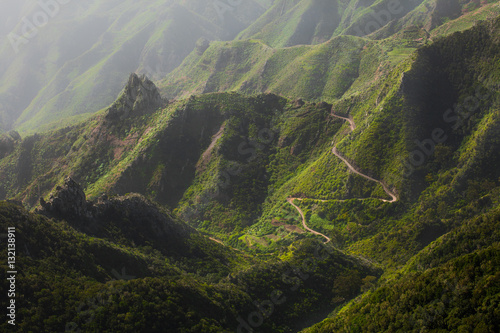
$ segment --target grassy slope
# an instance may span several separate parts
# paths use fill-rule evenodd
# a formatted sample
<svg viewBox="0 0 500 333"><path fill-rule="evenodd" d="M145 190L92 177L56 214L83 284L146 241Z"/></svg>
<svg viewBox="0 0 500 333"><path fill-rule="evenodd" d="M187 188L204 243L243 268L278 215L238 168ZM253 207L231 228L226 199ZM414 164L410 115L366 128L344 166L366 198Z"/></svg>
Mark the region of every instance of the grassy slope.
<svg viewBox="0 0 500 333"><path fill-rule="evenodd" d="M340 21L338 5L336 1L312 0L303 0L301 1L275 1L272 7L254 23L238 35L237 39L259 39L268 45L277 48L305 44L317 44L329 40L332 36Z"/></svg>
<svg viewBox="0 0 500 333"><path fill-rule="evenodd" d="M173 72L160 84L160 88L166 96L184 98L192 94L217 91L237 91L249 94L270 92L285 96L299 97L314 101L324 100L330 102L335 101L345 94L365 87L386 68L379 68L378 61L386 57L384 48L376 43L368 43L360 38L349 36L341 36L333 39L325 43L313 46L300 46L278 49L272 49L260 42L252 40L227 43L214 43L202 54L193 52L180 67Z"/></svg>
<svg viewBox="0 0 500 333"><path fill-rule="evenodd" d="M219 228L232 230L239 225L242 229L253 223L260 213L260 205L264 203L262 224L266 225L275 205L279 208L286 195L303 192L309 197L324 199L350 197L383 197L383 193L367 181L346 177L346 170L330 155L328 142L337 141L340 152L366 173L383 180L407 200L414 201L422 189L436 177L435 173L441 162L434 162L414 171L410 179L405 180L401 175L404 160L416 147L414 139L422 140L430 135L428 128L443 126L435 116L419 115L431 106L437 113L460 101L453 87L440 105L436 104L432 95L423 99L409 90L402 93L402 85L428 86L402 76L403 71L419 73L418 64L407 60L376 82L370 89L335 103L332 109L339 114L352 114L358 128L349 135L339 129L343 122L328 118L329 106L304 105L298 109L284 99L263 96L248 99L232 94L211 94L172 104L168 108L140 118L131 119L118 126L104 122L102 114L89 123L45 136L29 138L19 145L14 153L1 161L4 183L4 193L8 198L19 192L18 197L31 204L35 203L40 185L41 194L47 193L66 175L72 175L84 184L92 197L102 192L120 193L135 192L144 193L174 208L182 201L180 212L192 202L199 203L200 209L191 219L199 222L219 220ZM263 128L272 131L274 138L257 153L263 156L235 177L223 171L235 169L234 162L241 165L250 154L244 149L251 146L247 140L257 138ZM463 134L454 133L448 143L439 149L443 159L457 149ZM223 190L230 200L220 198L214 201L210 194L225 178L230 178L231 186ZM255 201L245 203L236 195L238 188L252 187L251 196ZM62 140L70 140L56 149L41 149L34 155L37 147L50 147ZM431 71L418 74L430 82L435 74ZM211 138L224 126L222 137L216 142ZM201 156L211 144L214 149L205 153L212 157L207 161ZM366 59L373 52L371 48L364 48ZM332 178L332 182L322 183L317 180ZM232 113L238 114L243 119L235 120ZM215 205L207 211L206 204ZM259 43L254 43L257 49L263 46ZM340 184L348 184L348 191ZM299 137L306 141L299 144ZM174 162L171 156L179 156ZM274 187L272 195L267 191ZM20 166L28 161L28 166Z"/></svg>
<svg viewBox="0 0 500 333"><path fill-rule="evenodd" d="M457 13L437 1L424 1L409 1L399 4L403 11L394 17L392 23L385 25L365 39L341 35L361 35L352 31L356 27L363 27L374 20L372 13L387 11L388 1L380 1L369 8L360 4L339 4L347 15L350 9L354 11L350 23L343 22L345 28L338 28L333 36L339 36L322 43L323 39L313 39L296 44L288 42L293 35L308 30L296 22L307 21L303 12L322 5L322 1L277 2L258 20L238 37L238 41L211 44L205 52L193 51L180 66L166 77L160 85L162 91L168 98L185 98L192 94L219 91L238 91L247 94L270 92L289 97L298 97L314 101L324 100L330 103L365 90L378 78L387 74L391 68L409 57L415 49L427 44L434 39L469 28L478 20L494 17L499 8L497 3L484 4L481 8L461 12L459 5ZM291 17L297 16L295 21L290 18L281 20L277 14L282 12ZM323 12L336 13L335 8L327 8ZM297 24L291 31L285 25ZM450 18L443 19L449 13ZM289 47L284 46L306 44Z"/></svg>
<svg viewBox="0 0 500 333"><path fill-rule="evenodd" d="M498 28L498 20L460 34L455 34L419 51L414 59L403 62L391 73L364 92L334 104L335 112L352 114L359 127L340 144L339 149L363 170L395 187L404 202L395 205L381 204L377 201L336 203L324 204L307 200L301 204L311 225L335 239L335 243L356 254L371 258L388 267L387 278L437 237L460 226L463 221L472 219L495 208L498 204L498 173L491 168L496 164L497 154L493 153L498 144L498 70L494 65L498 60L498 43L494 37ZM277 191L273 191L263 205L262 219L246 233L253 237L253 248L272 248L266 236L283 237L283 231L270 226L271 219L277 218L288 223L298 223L297 216L284 202L286 196L303 191L306 197L326 198L331 190L314 189L315 179L327 179L329 171L338 176L338 172L331 169L326 155L316 155L315 159L306 161L292 176L278 177L277 184L283 184ZM419 147L414 143L431 137L434 128L442 128L449 139L437 147L434 154L408 176L403 176L402 160ZM471 98L479 102L473 114L461 113L466 120L455 128L442 115L448 108L470 102ZM408 286L404 279L437 279L430 276L447 276L449 263L435 270L415 275L404 275L395 284L403 294ZM493 239L484 244L484 249L474 254L480 261L495 255L497 250ZM479 308L470 307L469 311L478 315L470 318L467 325L491 318L492 314L482 313ZM394 321L390 315L380 327L374 319L374 330L387 328L390 323L404 327L404 321ZM469 258L447 252L462 268L470 264ZM365 322L371 320L353 310L342 324L349 326L355 315ZM480 290L477 302L487 301L485 293L495 293L494 286ZM496 270L488 270L478 276L479 281L496 277ZM452 325L437 321L435 326L453 328L462 325L457 322ZM447 305L447 312L460 307L457 299ZM356 309L379 300L369 298ZM285 185L300 183L302 178L308 180L297 187ZM223 215L210 215L208 221L215 217L220 222ZM277 152L269 166L275 165L279 154ZM211 230L210 223L206 222L199 226ZM340 140L347 136L341 132L337 132ZM333 180L325 183L332 186L337 183ZM375 312L374 317L388 315ZM429 285L431 296L435 285ZM456 320L465 320L461 313ZM292 158L283 164L294 163ZM427 300L419 300L423 307Z"/></svg>
<svg viewBox="0 0 500 333"><path fill-rule="evenodd" d="M416 0L403 0L395 3L387 0L383 0L372 2L368 1L338 0L334 1L314 0L306 0L286 1L277 1L268 9L266 13L238 35L237 39L260 39L268 45L277 48L302 44L318 44L340 35L352 35L361 37L369 35L379 29L388 30L393 32L384 36L388 37L401 29L391 29L394 23L388 24L392 21L405 20L407 16L412 16L417 6L430 1ZM419 8L416 12L422 12ZM430 14L425 12L424 16Z"/></svg>
<svg viewBox="0 0 500 333"><path fill-rule="evenodd" d="M467 16L482 7L479 12L489 12L491 17L491 12L499 12L494 0L480 2L476 1L442 0L405 0L394 2L389 0L371 1L314 1L304 0L291 2L279 1L254 23L239 34L238 39L254 38L261 39L269 45L275 47L320 43L333 37L343 35L367 36L373 39L384 39L412 26L424 27L428 32L463 15ZM467 22L477 22L478 17L487 17L488 13L481 13L474 19Z"/></svg>
<svg viewBox="0 0 500 333"><path fill-rule="evenodd" d="M499 124L498 119L498 69L490 65L498 61L498 44L495 37L499 20L441 40L419 52L419 56L408 73L404 91L408 94L399 107L406 105L417 114L410 116L411 128L422 137L427 137L424 129L443 128L448 138L423 165L414 171L414 186L426 189L418 194L418 201L402 219L403 224L396 223L386 235L379 233L374 237L350 246L354 253L389 259L398 269L387 271L384 283L357 301L345 307L340 314L304 332L376 332L390 330L410 331L414 327L449 331L478 328L486 332L498 331L498 327L493 319L498 315L494 305L498 300L498 238L495 231L498 223L498 173L495 167L499 155L490 152L498 147ZM444 121L443 115L449 106L464 119L457 123ZM430 82L439 86L439 102L431 92L436 90ZM391 222L385 221L382 225L384 232L390 230ZM471 100L477 101L474 105L465 104ZM354 151L367 150L358 146ZM469 61L480 58L487 61ZM432 243L441 234L445 235ZM413 259L409 253L417 254Z"/></svg>
<svg viewBox="0 0 500 333"><path fill-rule="evenodd" d="M91 5L71 5L63 8L64 12L56 17L27 45L22 45L20 54L14 55L8 43L3 46L4 62L0 64L1 82L0 90L3 128L7 129L13 122L22 131L28 133L34 129L73 115L91 113L111 103L118 92L123 78L133 71L145 72L157 80L174 69L193 49L198 38L204 37L210 40L233 38L229 32L242 30L264 11L260 4L246 3L223 13L222 20L215 7L205 5L196 0L185 2L182 6L166 6L152 0L150 4L134 11L134 4L128 2L112 7L96 2ZM353 27L363 27L373 21L372 13L387 10L388 1L380 1L375 4L340 2L334 5L329 2L304 0L293 3L276 2L241 38L259 38L275 47L302 44L317 44L338 35L349 34ZM436 14L436 0L423 2L411 1L400 4L404 10L393 18L404 16L369 37L381 38L393 35L400 29L418 24L429 30L445 22L444 27L434 30L433 37L469 27L477 19L490 17L499 10L496 3L477 10L468 4L463 6L464 13L472 12L459 24L450 24L445 12ZM266 49L262 54L253 53L247 60L254 65L252 72L231 81L209 80L208 91L238 90L251 93L269 90L281 94L292 89L285 84L272 88L257 75L270 54ZM183 96L204 91L206 79L212 77L212 70L192 59L185 68L191 69L193 64L200 65L196 72L180 72L171 81L182 88L166 88L170 96ZM331 88L334 93L321 95L321 86L307 91L308 82L316 82L314 74L299 65L288 69L281 65L277 72L305 76L304 87L295 90L293 97L322 98L328 100L340 94L353 78L351 72L337 86L334 81ZM322 61L323 68L317 68L317 53L326 53L320 50L303 59L296 59L319 71L330 65ZM287 17L283 22L275 20L274 11L285 12ZM346 63L339 57L340 66L355 69L356 61ZM342 48L349 48L355 54L359 45L347 44ZM162 24L154 23L157 16L162 16ZM402 58L412 49L397 53ZM182 81L187 77L199 84ZM279 78L272 72L269 80ZM231 78L230 72L226 71L223 76ZM69 22L73 23L69 29L64 28ZM24 98L18 98L21 88ZM102 11L109 14L105 17L101 16ZM240 66L237 71L247 69ZM180 35L173 31L183 31ZM289 54L286 59L294 59ZM328 83L325 90L330 91ZM39 8L30 8L34 12Z"/></svg>
<svg viewBox="0 0 500 333"><path fill-rule="evenodd" d="M9 128L14 124L23 131L27 132L41 125L73 115L94 112L110 104L118 93L124 80L132 72L139 70L157 78L163 76L177 66L194 48L197 40L202 37L211 40L232 38L236 32L243 29L265 9L253 1L247 2L219 17L215 6L209 5L204 1L192 0L185 2L174 1L168 2L151 0L146 3L137 4L130 1L113 3L98 1L87 4L70 4L61 7L60 14L51 19L48 25L39 31L38 35L22 46L16 55L7 40L1 47L0 82L0 91L2 110L2 128ZM36 7L25 13L27 17L40 10Z"/></svg>

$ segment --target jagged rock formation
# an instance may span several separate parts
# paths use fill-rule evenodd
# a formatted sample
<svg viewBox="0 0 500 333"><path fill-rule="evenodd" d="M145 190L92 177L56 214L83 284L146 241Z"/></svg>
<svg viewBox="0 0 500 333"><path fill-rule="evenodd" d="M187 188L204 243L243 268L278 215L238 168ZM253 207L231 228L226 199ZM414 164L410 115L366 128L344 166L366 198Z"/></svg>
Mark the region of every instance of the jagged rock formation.
<svg viewBox="0 0 500 333"><path fill-rule="evenodd" d="M131 113L136 114L142 114L156 109L163 106L169 102L162 98L155 84L144 75L139 76L133 72L129 78L128 82L120 96L108 110L106 117L106 119L111 120L124 119L128 117Z"/></svg>
<svg viewBox="0 0 500 333"><path fill-rule="evenodd" d="M77 183L69 177L66 177L64 187L56 187L56 193L50 196L50 198L47 203L43 198L40 198L40 203L42 207L41 213L47 213L50 215L81 219L84 218L91 218L91 216L88 203L87 204L85 193L78 183Z"/></svg>
<svg viewBox="0 0 500 333"><path fill-rule="evenodd" d="M195 49L198 54L201 55L208 49L210 45L210 41L205 38L201 38L197 41L196 46L196 48Z"/></svg>
<svg viewBox="0 0 500 333"><path fill-rule="evenodd" d="M47 202L40 197L40 207L35 212L53 218L65 220L78 230L94 236L109 239L113 241L120 241L125 239L129 242L138 245L146 245L151 242L160 248L165 252L181 251L184 246L183 240L191 234L194 230L177 220L166 211L155 205L139 194L131 194L126 196L110 198L103 196L96 202L86 200L85 194L81 186L68 176L63 187L57 187L56 191Z"/></svg>

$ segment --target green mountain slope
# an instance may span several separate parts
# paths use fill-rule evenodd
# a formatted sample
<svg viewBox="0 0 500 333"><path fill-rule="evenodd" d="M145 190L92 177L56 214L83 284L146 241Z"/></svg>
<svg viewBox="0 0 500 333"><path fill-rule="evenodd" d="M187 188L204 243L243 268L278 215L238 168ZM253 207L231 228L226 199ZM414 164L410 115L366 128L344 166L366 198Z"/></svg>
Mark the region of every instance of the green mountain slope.
<svg viewBox="0 0 500 333"><path fill-rule="evenodd" d="M107 262L91 249L76 256L89 269L75 268L82 278L52 270L47 279L62 275L72 287L87 281L89 287L64 289L69 296L54 312L40 311L61 299L61 284L36 282L22 316L26 328L59 331L68 323L83 330L162 331L210 332L241 331L313 332L444 331L498 331L498 252L500 113L500 17L471 25L473 20L495 14L497 4L486 5L430 30L411 25L383 40L340 35L324 43L275 49L258 40L200 43L175 75L183 72L206 78L199 83L185 76L186 89L170 86L173 95L182 96L194 91L206 93L167 102L148 78L132 74L115 104L78 124L24 138L14 131L0 137L0 198L18 200L53 220L5 202L0 206L3 228L15 224L30 234L38 221L56 235L63 229L91 243L98 240L142 257L146 263L166 262L166 267L141 268L133 281L111 282ZM33 267L43 267L44 260L51 260L55 248L45 251ZM97 298L99 305L84 311L77 305ZM290 99L261 90L297 95ZM76 264L63 256L62 269ZM148 201L152 199L167 208L160 208ZM438 1L431 14L444 5ZM82 184L80 189L67 176ZM125 262L132 259L119 252Z"/></svg>
<svg viewBox="0 0 500 333"><path fill-rule="evenodd" d="M498 266L499 261L498 224L498 208L491 212L463 222L461 227L439 239L414 259L393 279L385 283L348 307L334 319L329 319L303 331L304 333L337 332L378 332L392 330L410 331L423 328L430 330L455 331L462 330L481 330L487 332L494 332L500 329L496 320L498 316L498 301L500 284Z"/></svg>
<svg viewBox="0 0 500 333"><path fill-rule="evenodd" d="M472 168L488 168L482 160L484 147L479 143L495 133L496 70L487 64L495 62L497 43L484 25L462 34L455 34L419 51L414 61L407 60L376 81L370 88L330 105L323 103L315 105L268 95L247 98L236 94L208 94L173 103L166 108L155 111L159 104L147 110L124 111L116 106L85 123L48 134L29 137L20 142L4 136L6 156L1 161L4 197L15 197L31 205L36 204L38 196L48 193L67 176L72 176L84 185L90 195L96 197L102 192L124 194L130 192L142 193L185 214L194 207L194 215L186 219L218 220L220 228L232 231L238 224L242 229L255 222L260 215L265 216L273 211L269 205L295 193L304 193L306 197L321 199L337 199L353 197L384 197L383 191L372 182L353 176L346 177L348 171L342 163L332 169L324 166L338 164L338 159L330 153L332 140L343 156L365 174L381 180L394 189L404 201L414 202L428 185L437 178L441 169L453 165L443 161L464 150L475 154L472 162L458 156L454 163L460 166L457 184L468 178ZM443 112L457 104L469 103L470 97L478 100L477 113L467 118L467 127L450 112L443 116ZM357 128L348 135L342 128L342 121L329 116L332 109L336 114L353 116ZM429 152L429 140L434 140L437 157ZM313 187L316 178L332 180ZM483 46L467 43L466 40L480 40ZM112 115L115 109L123 113L123 117L117 118ZM339 185L348 180L348 190ZM458 60L456 50L461 50Z"/></svg>
<svg viewBox="0 0 500 333"><path fill-rule="evenodd" d="M496 17L499 11L498 3L495 1L462 1L454 0L450 1L436 0L423 1L406 15L389 23L382 28L373 33L370 37L379 39L388 37L401 30L413 26L423 27L435 37L451 33L441 26L456 26L455 31L470 28L472 25L480 20L489 19Z"/></svg>
<svg viewBox="0 0 500 333"><path fill-rule="evenodd" d="M327 37L308 37L307 41L296 43L288 42L294 30L281 25L296 23L296 32L305 33L310 28L302 27L312 22L319 25L313 31L322 31L321 19L302 17L301 11L313 12L326 18L329 22L335 19L338 11L348 15L349 10L340 8L325 8L321 6L333 6L333 2L311 1L290 2L278 0L268 11L233 42L212 42L206 49L199 49L191 53L178 68L171 72L159 85L163 94L169 98L186 98L190 95L210 92L235 91L247 94L272 93L294 98L302 98L313 101L326 101L331 103L343 97L348 97L366 89L376 79L387 74L394 65L408 57L413 51L439 37L471 27L478 20L496 17L500 12L498 3L485 4L481 8L457 4L449 8L440 2L423 1L421 5L413 1L398 4L401 13L381 25L375 18L389 11L393 2L382 1L368 8L363 7L360 1L348 7L357 8L349 26L344 22L345 28L329 32ZM370 31L369 40L345 35L366 36L353 30L374 23L379 24L376 32ZM286 15L299 15L295 20ZM277 13L287 12L282 17Z"/></svg>
<svg viewBox="0 0 500 333"><path fill-rule="evenodd" d="M396 1L384 0L372 2L368 1L347 1L303 0L289 1L281 0L274 2L270 8L252 24L238 35L237 39L260 39L269 46L277 48L305 44L318 44L340 35L352 35L360 37L367 36L373 39L380 39L387 38L410 26L418 26L430 31L449 21L475 11L479 8L495 1L481 2L477 1L441 0L406 0Z"/></svg>
<svg viewBox="0 0 500 333"><path fill-rule="evenodd" d="M411 16L416 7L428 1L416 0L392 1L383 0L374 2L366 1L351 1L337 0L333 1L319 0L303 0L289 1L281 0L275 2L260 18L238 35L238 39L260 39L269 46L277 48L305 44L318 44L329 40L333 37L344 35L352 35L360 37L369 35L380 29L385 29L406 16ZM423 16L431 15L426 12ZM402 29L397 30L392 30L394 33Z"/></svg>
<svg viewBox="0 0 500 333"><path fill-rule="evenodd" d="M273 47L284 47L302 44L317 44L329 40L332 36L340 21L339 13L341 12L338 7L337 1L313 0L315 1L275 1L268 11L239 35L237 39L260 39L265 43Z"/></svg>
<svg viewBox="0 0 500 333"><path fill-rule="evenodd" d="M269 314L260 325L265 330L277 329L287 331L292 327L303 327L303 321L322 310L319 306L303 306L322 303L333 297L351 298L367 276L375 279L379 271L362 262L333 249L314 242L301 242L287 252L286 258L269 260L247 259L242 254L202 236L173 218L166 212L138 196L119 197L111 199L102 198L97 202L86 202L87 211L75 210L82 197L72 195L82 190L70 180L55 194L53 207L40 211L45 214L56 214L61 220L49 219L41 215L30 213L13 203L0 202L0 221L2 229L10 227L18 246L15 265L23 272L15 277L18 304L15 331L33 330L42 331L88 330L174 332L231 332L247 321L252 322L252 313L259 309L251 300L259 300L258 306L268 307ZM75 225L75 218L107 229L117 235L117 228L130 231L136 226L135 243L127 244L95 232L89 234L81 231L89 228L83 224ZM137 238L149 232L157 232L156 237L165 237L169 247L165 253L161 243L151 242L141 243ZM323 292L326 287L351 278L351 283L342 289ZM113 227L104 225L104 220L112 216L117 224ZM164 236L159 232L157 222L170 229ZM0 284L0 290L6 294L9 286L5 281ZM11 326L4 321L0 327L11 330ZM2 298L2 306L7 307L6 298ZM2 269L10 270L3 262ZM66 207L73 211L61 209Z"/></svg>
<svg viewBox="0 0 500 333"><path fill-rule="evenodd" d="M360 81L374 76L376 70L375 63L368 63L374 57L382 57L383 51L375 48L363 53L366 44L363 40L353 37L339 37L321 45L278 49L271 49L260 42L255 40L234 42L229 44L221 42L211 43L210 47L202 54L192 53L179 68L172 72L160 86L163 93L168 97L186 97L192 94L223 91L237 91L251 94L270 92L286 96L296 96L310 100L321 100L332 101L342 96L356 81ZM364 76L359 78L361 70Z"/></svg>
<svg viewBox="0 0 500 333"><path fill-rule="evenodd" d="M492 152L498 145L498 70L477 59L489 59L490 65L498 60L498 46L495 35L500 26L498 20L459 34L453 35L419 51L417 59L403 81L407 98L402 100L417 114L410 115L411 129L425 138L430 128L446 134L444 142L431 144L429 139L413 142L415 150L407 157L402 172L414 178L414 185L420 188L428 186L420 195L412 213L403 218L405 225L396 227L386 237L380 234L352 247L356 252L378 257L383 251L391 261L400 256L407 256L400 263L399 269L385 277L386 281L359 300L349 305L336 316L303 332L375 332L391 330L410 331L414 328L447 331L479 329L488 332L499 330L494 318L498 315L495 307L498 297L498 236L495 231L498 220L498 173L496 169L498 154ZM428 246L411 259L406 254L419 249L419 244ZM420 162L417 156L425 156L426 148L430 155ZM432 242L440 234L445 235ZM354 151L364 149L359 146Z"/></svg>
<svg viewBox="0 0 500 333"><path fill-rule="evenodd" d="M265 10L261 5L252 1L247 1L235 7L223 11L213 4L197 0L168 2L151 0L140 4L130 1L105 1L95 0L84 4L70 3L45 9L38 4L24 7L16 24L1 43L0 52L0 96L1 128L7 130L16 127L23 131L29 131L42 125L71 116L94 112L111 104L130 72L140 71L156 77L162 77L176 67L194 48L198 39L203 38L208 40L231 39ZM41 15L49 17L48 24L35 30L36 34L22 37L27 23L20 18L24 17L29 21Z"/></svg>

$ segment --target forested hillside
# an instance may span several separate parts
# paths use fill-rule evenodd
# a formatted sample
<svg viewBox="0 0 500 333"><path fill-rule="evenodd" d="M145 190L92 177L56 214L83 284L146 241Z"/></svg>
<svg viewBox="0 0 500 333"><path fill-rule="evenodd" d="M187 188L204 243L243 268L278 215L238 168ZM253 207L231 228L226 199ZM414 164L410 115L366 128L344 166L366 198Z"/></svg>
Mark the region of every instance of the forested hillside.
<svg viewBox="0 0 500 333"><path fill-rule="evenodd" d="M199 41L184 61L157 85L145 75L131 74L113 103L78 122L60 123L52 130L30 134L13 130L0 135L0 200L0 223L3 231L15 227L17 273L17 331L228 332L498 332L500 289L499 220L500 210L500 22L498 2L450 1L402 1L397 4L405 9L374 32L358 35L351 32L394 1L252 1L261 11L233 41ZM188 1L181 4L195 14L204 8ZM8 293L8 280L0 283L0 293ZM13 329L6 321L1 323L2 330ZM326 13L339 12L335 21ZM6 246L0 252L7 258Z"/></svg>

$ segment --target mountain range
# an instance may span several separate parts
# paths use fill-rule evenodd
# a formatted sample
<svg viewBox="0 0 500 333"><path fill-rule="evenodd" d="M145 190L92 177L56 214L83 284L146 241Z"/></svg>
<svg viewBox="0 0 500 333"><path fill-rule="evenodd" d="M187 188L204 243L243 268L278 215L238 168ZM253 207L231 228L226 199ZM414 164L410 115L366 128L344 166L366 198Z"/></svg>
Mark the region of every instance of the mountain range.
<svg viewBox="0 0 500 333"><path fill-rule="evenodd" d="M112 2L96 0L87 4L70 3L11 59L9 45L0 52L1 95L4 134L0 138L0 202L1 231L15 226L17 279L16 331L241 332L498 332L500 289L500 196L500 7L497 1L386 0L374 1L327 0L224 1ZM40 66L23 67L32 56L42 63L54 58L58 65L42 71ZM21 0L15 9L18 17L40 10ZM79 29L95 37L86 44L73 34ZM2 29L7 32L23 29L10 18ZM64 38L82 49L62 47ZM3 280L0 293L8 293L8 281ZM72 17L79 22L61 32ZM145 67L160 65L162 70L150 72ZM14 328L7 322L1 322L2 331ZM48 43L51 28L58 37ZM21 78L34 78L29 86ZM0 266L9 272L5 259ZM0 252L7 258L6 246Z"/></svg>
<svg viewBox="0 0 500 333"><path fill-rule="evenodd" d="M140 72L156 78L173 70L194 47L198 41L208 40L231 39L252 21L264 12L265 8L254 0L247 1L229 9L218 7L215 2L196 0L182 1L178 0L160 1L150 0L141 2L127 1L92 0L85 3L53 0L36 2L20 1L16 12L10 16L7 37L0 44L0 98L1 126L3 130L18 128L26 132L57 121L63 118L78 119L110 105L123 86L130 72Z"/></svg>

